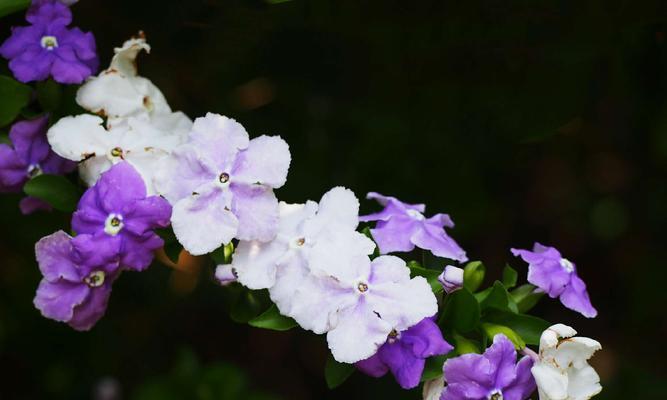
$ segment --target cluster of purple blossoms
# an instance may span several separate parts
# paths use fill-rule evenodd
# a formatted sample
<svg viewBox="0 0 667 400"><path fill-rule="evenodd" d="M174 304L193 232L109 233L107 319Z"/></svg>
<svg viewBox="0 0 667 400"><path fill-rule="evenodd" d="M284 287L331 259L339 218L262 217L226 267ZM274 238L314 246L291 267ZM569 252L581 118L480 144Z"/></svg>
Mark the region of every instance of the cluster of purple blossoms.
<svg viewBox="0 0 667 400"><path fill-rule="evenodd" d="M9 66L16 79L22 82L40 81L45 80L51 75L56 82L68 84L78 84L96 72L99 63L93 34L89 32L84 32L77 28L68 28L72 20L72 15L68 6L57 0L34 0L26 15L26 19L31 25L20 27L13 27L11 36L0 47L0 55L9 60Z"/></svg>
<svg viewBox="0 0 667 400"><path fill-rule="evenodd" d="M103 174L99 181L84 194L72 219L72 227L79 234L72 238L61 231L43 239L36 246L37 260L44 277L36 295L35 304L45 317L67 323L77 330L89 330L104 313L113 282L123 270L141 271L149 266L153 258L153 251L165 244L153 229L168 227L172 208L162 197L146 195L146 187L140 174L128 163L122 161Z"/></svg>
<svg viewBox="0 0 667 400"><path fill-rule="evenodd" d="M9 135L12 145L0 144L0 192L9 192L16 193L21 192L24 184L32 178L42 174L65 174L71 172L76 168L76 164L60 157L52 151L47 141L46 135L48 120L48 116L44 115L35 119L17 122L11 127ZM41 200L31 197L24 197L20 203L20 209L26 215L38 210L50 210L50 206Z"/></svg>

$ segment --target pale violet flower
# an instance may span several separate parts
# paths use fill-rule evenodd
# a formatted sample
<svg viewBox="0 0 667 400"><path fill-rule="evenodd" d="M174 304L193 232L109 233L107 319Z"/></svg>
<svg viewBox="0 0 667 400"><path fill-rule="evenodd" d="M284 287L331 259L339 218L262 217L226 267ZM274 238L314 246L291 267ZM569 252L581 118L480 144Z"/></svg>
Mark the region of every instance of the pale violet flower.
<svg viewBox="0 0 667 400"><path fill-rule="evenodd" d="M157 168L155 182L158 192L168 199L173 206L172 227L180 243L193 255L207 254L233 239L271 241L276 233L279 217L278 201L272 191L285 183L291 159L288 144L278 136L261 136L251 140L243 126L231 119L211 113L195 120L187 143L179 147Z"/></svg>
<svg viewBox="0 0 667 400"><path fill-rule="evenodd" d="M79 163L79 171L82 178L89 186L93 186L102 173L118 162L127 161L141 174L146 184L149 194L154 194L153 177L158 161L186 140L192 121L181 112L172 112L163 95L149 80L137 75L136 58L139 52L151 49L142 37L126 41L123 47L116 49L110 67L86 82L77 92L77 102L90 112L106 117L106 122L98 116L87 114L62 118L48 130L48 140L54 151L62 157Z"/></svg>
<svg viewBox="0 0 667 400"><path fill-rule="evenodd" d="M592 339L583 337L575 337L577 332L571 327L561 324L556 324L544 331L540 340L539 360L537 360L531 370L537 384L540 400L587 400L601 392L600 378L594 369L587 362L597 350L601 349L600 343Z"/></svg>

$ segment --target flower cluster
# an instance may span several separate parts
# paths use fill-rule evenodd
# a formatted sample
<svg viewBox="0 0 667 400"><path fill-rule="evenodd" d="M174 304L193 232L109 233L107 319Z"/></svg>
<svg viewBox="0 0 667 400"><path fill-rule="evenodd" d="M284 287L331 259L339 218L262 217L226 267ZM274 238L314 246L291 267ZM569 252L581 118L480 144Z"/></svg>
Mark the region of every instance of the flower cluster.
<svg viewBox="0 0 667 400"><path fill-rule="evenodd" d="M537 389L541 400L586 400L600 392L599 377L587 360L602 346L589 338L576 338L574 329L524 315L543 292L590 319L597 314L574 264L561 256L559 250L536 243L532 251L510 249L528 263L527 284L513 290L519 273L508 266L501 280L480 291L485 269L479 262L469 262L465 250L447 233L455 226L449 215L440 213L426 217L424 204L413 204L372 192L366 196L382 205L382 211L360 217L360 201L351 190L338 186L327 191L319 200L293 204L279 201L274 191L285 185L292 158L288 144L279 136L251 136L239 122L212 112L193 121L181 112L173 111L159 88L138 73L136 57L151 49L142 33L116 48L109 67L94 77L98 62L92 35L70 27L72 13L64 3L54 0L35 0L25 17L31 26L15 28L0 49L17 79L25 82L52 77L60 83L83 83L75 99L88 113L61 118L49 128L47 115L13 124L9 136L12 145L0 144L0 191L19 191L29 179L42 174L69 174L78 163L80 179L88 186L71 218L72 236L61 230L40 240L34 250L43 277L33 302L45 317L66 323L77 330L90 330L105 313L113 284L124 271L144 271L166 244L155 230L170 229L185 255L218 260L214 254L223 249L225 262L217 262L215 277L221 286L242 285L244 291L265 290L269 295L266 313L275 312L263 327L296 325L325 337L334 360L376 378L391 373L403 389L416 388L423 380L425 400L526 400ZM20 202L23 213L50 207L46 200L28 197ZM416 248L439 264L423 265L409 259ZM539 344L539 355L526 346Z"/></svg>

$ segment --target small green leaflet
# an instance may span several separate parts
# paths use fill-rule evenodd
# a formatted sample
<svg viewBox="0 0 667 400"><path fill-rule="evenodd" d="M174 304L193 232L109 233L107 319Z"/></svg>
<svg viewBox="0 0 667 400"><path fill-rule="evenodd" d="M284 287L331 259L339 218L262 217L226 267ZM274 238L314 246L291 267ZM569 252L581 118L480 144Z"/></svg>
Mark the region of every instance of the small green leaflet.
<svg viewBox="0 0 667 400"><path fill-rule="evenodd" d="M80 197L79 189L72 183L63 176L55 175L39 175L27 182L24 187L24 192L28 195L43 200L59 211L67 212L71 212L75 211Z"/></svg>
<svg viewBox="0 0 667 400"><path fill-rule="evenodd" d="M274 303L271 307L260 315L254 318L248 322L251 326L259 328L281 331L286 331L298 325L293 319L282 315Z"/></svg>
<svg viewBox="0 0 667 400"><path fill-rule="evenodd" d="M325 378L327 385L329 389L333 389L339 386L347 380L351 376L355 369L353 364L340 363L335 360L330 353L326 361L325 370Z"/></svg>

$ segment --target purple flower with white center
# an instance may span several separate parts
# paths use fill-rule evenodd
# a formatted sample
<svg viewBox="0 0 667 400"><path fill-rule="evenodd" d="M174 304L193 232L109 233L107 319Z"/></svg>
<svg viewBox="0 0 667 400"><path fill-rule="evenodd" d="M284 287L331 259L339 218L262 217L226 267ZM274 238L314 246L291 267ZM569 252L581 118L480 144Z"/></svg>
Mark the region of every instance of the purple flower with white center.
<svg viewBox="0 0 667 400"><path fill-rule="evenodd" d="M534 361L527 355L517 362L517 356L515 348L511 341L501 333L494 337L493 344L482 354L466 354L447 360L444 365L444 376L447 383L440 400L526 400L536 388L535 381L530 371Z"/></svg>
<svg viewBox="0 0 667 400"><path fill-rule="evenodd" d="M592 305L586 289L586 285L578 275L575 264L563 257L556 248L543 245L539 243L534 243L533 251L518 249L510 249L513 254L520 257L529 264L528 275L528 281L546 293L552 298L559 297L562 304L569 309L576 311L589 318L597 317L597 311Z"/></svg>
<svg viewBox="0 0 667 400"><path fill-rule="evenodd" d="M443 273L438 276L438 280L443 287L446 293L451 293L456 290L460 289L463 285L464 281L464 269L449 265L443 270Z"/></svg>
<svg viewBox="0 0 667 400"><path fill-rule="evenodd" d="M71 242L72 238L64 232L60 231L40 240L36 245L36 256L43 278L39 286L33 303L41 312L44 317L67 323L76 330L84 331L90 329L105 313L113 282L117 276L118 267L117 263L98 265L91 265L84 261L74 249Z"/></svg>
<svg viewBox="0 0 667 400"><path fill-rule="evenodd" d="M287 143L279 137L261 136L251 140L243 126L231 119L210 112L206 117L195 119L189 138L189 142L175 150L159 170L155 179L157 191L167 198L173 206L172 224L175 235L187 251L194 255L206 254L229 242L233 239L269 241L274 238L278 227L279 213L278 201L272 191L285 183L291 158Z"/></svg>
<svg viewBox="0 0 667 400"><path fill-rule="evenodd" d="M72 228L80 235L73 239L74 246L88 263L98 264L110 259L119 259L121 266L140 271L148 267L153 259L153 252L163 246L164 241L152 230L168 226L172 208L166 200L158 196L147 196L144 181L138 172L127 162L120 162L103 174L96 184L85 192L72 219Z"/></svg>
<svg viewBox="0 0 667 400"><path fill-rule="evenodd" d="M417 324L403 332L392 331L389 335L386 343L381 346L376 354L365 360L360 361L355 364L356 368L373 377L380 377L391 371L400 386L405 389L411 389L419 385L427 357L438 355L444 355L451 351L454 347L445 341L439 328L432 318L426 318Z"/></svg>
<svg viewBox="0 0 667 400"><path fill-rule="evenodd" d="M16 79L22 82L40 81L52 76L57 83L74 84L82 82L96 71L98 67L98 60L94 36L89 32L85 33L78 28L67 28L73 18L69 9L65 4L55 0L40 0L34 2L26 14L26 19L32 25L21 27L13 27L11 36L0 47L0 55L9 60L9 66Z"/></svg>
<svg viewBox="0 0 667 400"><path fill-rule="evenodd" d="M386 208L380 212L360 217L360 221L377 221L376 227L370 231L382 254L394 252L408 252L417 247L431 251L434 255L447 258L461 262L467 261L466 252L445 232L444 228L454 228L454 223L447 214L437 214L427 219L423 214L425 210L425 204L407 204L393 197L389 197L372 192L367 195L367 199L375 199Z"/></svg>
<svg viewBox="0 0 667 400"><path fill-rule="evenodd" d="M13 145L0 144L0 192L21 192L23 185L30 179L43 173L48 174L63 174L71 172L76 168L76 164L60 157L52 151L47 141L46 134L48 117L47 115L31 120L21 121L14 124L10 130L9 137ZM50 205L36 198L26 197L20 201L21 211L25 214L29 214L37 210L50 210Z"/></svg>

